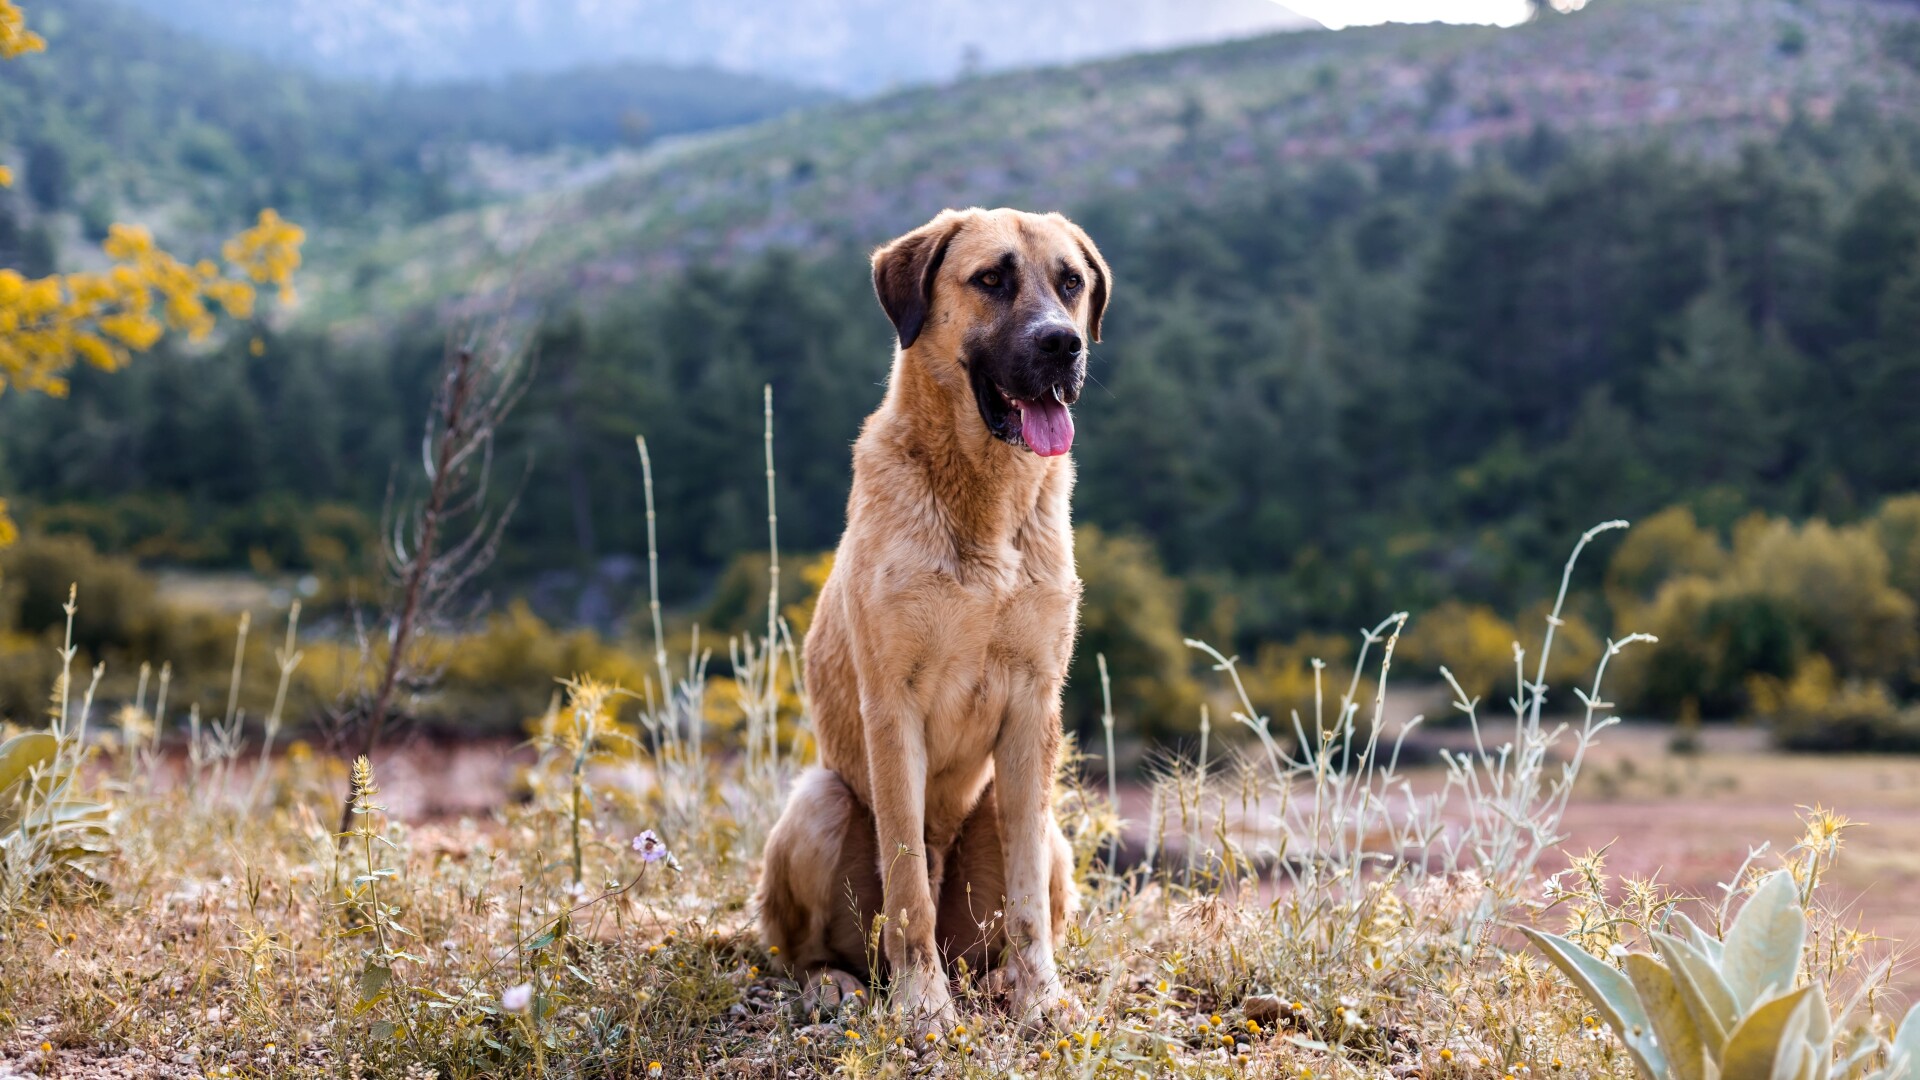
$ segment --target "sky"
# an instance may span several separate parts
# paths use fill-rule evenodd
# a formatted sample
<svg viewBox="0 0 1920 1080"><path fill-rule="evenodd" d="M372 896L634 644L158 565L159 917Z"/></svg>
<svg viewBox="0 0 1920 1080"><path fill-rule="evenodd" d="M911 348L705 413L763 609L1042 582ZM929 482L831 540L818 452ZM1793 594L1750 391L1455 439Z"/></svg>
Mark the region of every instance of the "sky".
<svg viewBox="0 0 1920 1080"><path fill-rule="evenodd" d="M1314 19L1332 29L1385 22L1422 22L1437 21L1510 25L1523 21L1527 12L1526 0L1281 0L1288 8Z"/></svg>

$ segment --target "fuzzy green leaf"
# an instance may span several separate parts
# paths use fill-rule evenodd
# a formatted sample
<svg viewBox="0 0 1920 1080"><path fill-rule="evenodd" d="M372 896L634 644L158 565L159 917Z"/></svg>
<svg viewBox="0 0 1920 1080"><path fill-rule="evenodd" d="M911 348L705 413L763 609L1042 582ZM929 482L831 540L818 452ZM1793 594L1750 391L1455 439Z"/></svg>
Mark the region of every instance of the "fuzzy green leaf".
<svg viewBox="0 0 1920 1080"><path fill-rule="evenodd" d="M1778 994L1793 986L1808 928L1794 879L1785 871L1777 871L1766 877L1728 929L1722 974L1742 1010L1749 1010L1770 994Z"/></svg>
<svg viewBox="0 0 1920 1080"><path fill-rule="evenodd" d="M1920 1003L1916 1003L1905 1015L1897 1027L1890 1048L1888 1077L1900 1080L1920 1080Z"/></svg>
<svg viewBox="0 0 1920 1080"><path fill-rule="evenodd" d="M1810 986L1770 999L1746 1015L1729 1036L1721 1055L1721 1075L1728 1078L1768 1080L1777 1076L1776 1068L1785 1065L1790 1072L1799 1065L1801 1045L1808 1025L1806 1007Z"/></svg>
<svg viewBox="0 0 1920 1080"><path fill-rule="evenodd" d="M1672 935L1655 932L1651 938L1667 963L1709 1054L1717 1064L1720 1051L1739 1015L1732 995L1712 963L1693 945Z"/></svg>
<svg viewBox="0 0 1920 1080"><path fill-rule="evenodd" d="M1824 987L1817 981L1810 984L1811 990L1809 1005L1809 1026L1806 1038L1809 1044L1827 1057L1831 1056L1831 1044L1834 1036L1833 1023Z"/></svg>
<svg viewBox="0 0 1920 1080"><path fill-rule="evenodd" d="M1665 1080L1667 1073L1664 1057L1652 1038L1653 1028L1627 977L1565 938L1521 926L1520 931L1555 964L1588 999L1595 1009L1613 1028L1641 1073L1648 1080Z"/></svg>
<svg viewBox="0 0 1920 1080"><path fill-rule="evenodd" d="M1722 942L1710 935L1683 913L1674 911L1667 920L1667 932L1688 942L1717 967L1724 959Z"/></svg>
<svg viewBox="0 0 1920 1080"><path fill-rule="evenodd" d="M1703 1080L1706 1075L1706 1053L1701 1035L1672 973L1658 960L1648 954L1632 953L1625 958L1625 971L1651 1022L1669 1066L1672 1080Z"/></svg>
<svg viewBox="0 0 1920 1080"><path fill-rule="evenodd" d="M57 754L59 743L56 737L46 732L29 732L12 737L0 746L0 794L20 782L32 768L52 761Z"/></svg>

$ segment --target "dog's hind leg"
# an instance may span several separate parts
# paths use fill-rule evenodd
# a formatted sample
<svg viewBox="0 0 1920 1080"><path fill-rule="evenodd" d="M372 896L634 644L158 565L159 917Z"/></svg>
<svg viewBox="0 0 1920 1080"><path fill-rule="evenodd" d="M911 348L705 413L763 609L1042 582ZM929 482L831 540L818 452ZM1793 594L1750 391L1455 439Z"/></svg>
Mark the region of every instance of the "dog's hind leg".
<svg viewBox="0 0 1920 1080"><path fill-rule="evenodd" d="M947 870L939 898L938 939L947 964L963 961L976 974L985 972L997 982L1005 978L1005 860L995 790L991 783L967 820L947 858ZM1049 908L1052 943L1057 947L1064 939L1068 923L1078 911L1078 892L1073 873L1074 864L1071 847L1057 824L1050 822Z"/></svg>
<svg viewBox="0 0 1920 1080"><path fill-rule="evenodd" d="M810 1007L836 1005L841 998L860 991L870 973L867 929L880 907L880 884L875 866L875 832L871 816L836 773L816 766L800 775L766 844L758 901L761 935L779 963L805 984Z"/></svg>

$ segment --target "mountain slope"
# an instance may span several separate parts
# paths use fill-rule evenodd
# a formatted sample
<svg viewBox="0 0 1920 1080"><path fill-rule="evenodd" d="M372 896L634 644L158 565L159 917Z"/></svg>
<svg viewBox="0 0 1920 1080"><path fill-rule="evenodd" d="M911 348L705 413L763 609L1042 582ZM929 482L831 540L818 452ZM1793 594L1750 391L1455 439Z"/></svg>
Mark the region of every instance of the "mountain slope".
<svg viewBox="0 0 1920 1080"><path fill-rule="evenodd" d="M323 271L312 315L324 319L388 314L519 276L535 290L560 287L586 295L672 267L780 246L815 252L873 243L951 205L1008 203L1034 207L1075 207L1105 196L1171 190L1201 198L1266 186L1280 172L1407 148L1469 156L1480 146L1524 136L1543 123L1585 139L1667 139L1691 150L1719 154L1804 112L1825 116L1849 94L1891 114L1920 104L1920 74L1887 51L1915 21L1915 5L1884 0L1604 0L1579 14L1506 30L1471 27L1394 27L1271 37L1069 68L991 76L788 117L768 124L659 147L595 186L447 218L354 250L351 270Z"/></svg>
<svg viewBox="0 0 1920 1080"><path fill-rule="evenodd" d="M482 78L505 72L551 70L618 59L709 65L850 90L945 79L969 65L1000 67L1065 62L1317 25L1268 0L1059 0L1043 5L967 0L647 0L209 0L136 0L157 17L273 56L331 72L413 79Z"/></svg>
<svg viewBox="0 0 1920 1080"><path fill-rule="evenodd" d="M67 0L28 6L28 22L48 39L49 50L0 64L0 159L22 172L25 190L44 212L79 210L91 232L124 211L174 233L217 232L263 205L273 205L311 225L322 220L385 221L418 219L459 204L475 183L465 157L468 144L482 143L524 153L570 146L606 149L652 138L750 121L829 98L825 93L755 77L631 63L477 84L388 87L279 69L265 61L204 41L108 0Z"/></svg>

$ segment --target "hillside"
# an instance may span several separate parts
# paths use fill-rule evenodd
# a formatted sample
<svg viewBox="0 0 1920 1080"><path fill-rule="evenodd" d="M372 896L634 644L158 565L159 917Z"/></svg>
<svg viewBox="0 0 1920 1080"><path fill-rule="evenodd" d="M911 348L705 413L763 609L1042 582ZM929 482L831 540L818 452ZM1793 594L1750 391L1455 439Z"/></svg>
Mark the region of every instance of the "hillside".
<svg viewBox="0 0 1920 1080"><path fill-rule="evenodd" d="M756 120L829 97L824 93L760 78L632 62L493 82L419 87L350 82L287 70L186 34L108 0L27 5L30 24L49 41L49 50L0 65L0 159L21 174L20 202L1 209L57 225L77 249L98 239L108 221L131 216L179 242L218 232L269 204L309 225L342 225L359 232L372 224L410 222L483 201L496 192L487 167L501 154L579 155L640 146L655 138Z"/></svg>
<svg viewBox="0 0 1920 1080"><path fill-rule="evenodd" d="M551 71L623 59L717 67L858 92L951 78L966 67L987 69L1074 61L1317 25L1268 0L1060 0L1044 5L948 0L705 0L548 0L537 4L500 0L133 0L160 19L263 54L320 71L412 80L492 78L504 72Z"/></svg>
<svg viewBox="0 0 1920 1080"><path fill-rule="evenodd" d="M1392 27L1273 37L1070 68L1001 75L814 111L686 144L659 147L594 186L440 220L355 250L351 264L324 271L309 314L319 320L391 315L413 306L500 283L504 267L515 267L536 286L591 293L693 262L786 247L814 253L875 242L956 202L1073 208L1109 195L1168 190L1214 199L1326 161L1418 147L1461 158L1546 123L1587 143L1663 138L1687 150L1722 156L1744 139L1783 127L1796 114L1824 117L1853 89L1890 114L1920 103L1920 73L1894 56L1914 5L1877 0L1602 0L1578 15L1551 18L1513 30L1442 26Z"/></svg>

